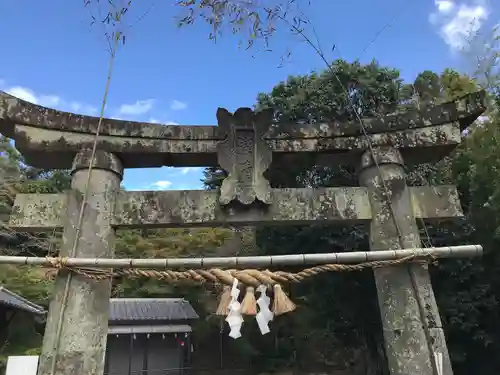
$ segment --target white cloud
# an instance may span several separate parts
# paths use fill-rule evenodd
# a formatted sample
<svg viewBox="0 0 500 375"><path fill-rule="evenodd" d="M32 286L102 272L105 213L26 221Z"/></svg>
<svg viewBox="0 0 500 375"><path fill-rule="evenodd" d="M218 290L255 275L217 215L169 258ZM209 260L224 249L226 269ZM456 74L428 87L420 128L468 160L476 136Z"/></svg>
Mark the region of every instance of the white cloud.
<svg viewBox="0 0 500 375"><path fill-rule="evenodd" d="M5 81L0 82L0 87L2 87L5 92L18 98L35 104L65 111L69 111L81 114L91 115L95 115L97 111L96 107L87 104L76 102L67 102L57 95L41 95L37 94L31 89L20 86L15 86L3 88Z"/></svg>
<svg viewBox="0 0 500 375"><path fill-rule="evenodd" d="M172 182L166 180L162 180L160 181L156 181L156 182L152 184L152 187L163 189L165 189L171 186L172 184Z"/></svg>
<svg viewBox="0 0 500 375"><path fill-rule="evenodd" d="M177 111L186 109L187 107L187 103L182 102L177 100L173 100L170 105L171 110Z"/></svg>
<svg viewBox="0 0 500 375"><path fill-rule="evenodd" d="M202 168L196 167L184 167L183 169L182 167L180 173L183 175L185 175L191 172L196 172L200 170Z"/></svg>
<svg viewBox="0 0 500 375"><path fill-rule="evenodd" d="M49 107L55 107L59 106L62 102L61 97L54 95L37 95L30 89L19 86L15 86L6 89L5 91L11 95L26 101L36 104Z"/></svg>
<svg viewBox="0 0 500 375"><path fill-rule="evenodd" d="M69 104L69 108L70 108L72 112L82 114L97 114L98 110L97 107L78 102L70 102Z"/></svg>
<svg viewBox="0 0 500 375"><path fill-rule="evenodd" d="M34 104L40 104L40 101L32 90L18 86L14 86L7 89L5 91L9 94L23 100L30 102Z"/></svg>
<svg viewBox="0 0 500 375"><path fill-rule="evenodd" d="M155 118L151 118L147 121L150 123L153 123L167 125L180 125L176 122L172 121L162 122L159 120Z"/></svg>
<svg viewBox="0 0 500 375"><path fill-rule="evenodd" d="M438 0L434 2L439 12L446 14L450 13L453 9L455 5L452 1L441 0L441 1Z"/></svg>
<svg viewBox="0 0 500 375"><path fill-rule="evenodd" d="M440 35L443 39L452 49L457 50L466 47L470 37L477 33L489 16L489 12L484 0L466 0L458 4L453 0L435 0L435 11L429 17L429 21L438 28Z"/></svg>
<svg viewBox="0 0 500 375"><path fill-rule="evenodd" d="M119 110L119 114L122 115L141 115L149 112L152 108L156 100L152 99L147 99L145 100L138 100L133 104L124 104L120 106Z"/></svg>
<svg viewBox="0 0 500 375"><path fill-rule="evenodd" d="M61 104L62 102L61 98L57 96L53 95L44 95L39 97L39 101L43 104L42 105L49 107L55 107Z"/></svg>

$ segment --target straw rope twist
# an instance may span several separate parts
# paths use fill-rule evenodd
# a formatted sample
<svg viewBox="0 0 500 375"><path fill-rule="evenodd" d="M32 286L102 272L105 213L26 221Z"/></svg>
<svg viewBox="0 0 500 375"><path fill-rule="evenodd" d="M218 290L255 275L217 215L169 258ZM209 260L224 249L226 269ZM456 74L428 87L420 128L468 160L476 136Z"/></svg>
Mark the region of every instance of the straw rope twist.
<svg viewBox="0 0 500 375"><path fill-rule="evenodd" d="M64 269L97 281L117 277L139 278L143 277L156 279L173 283L180 282L189 282L221 284L231 286L235 278L242 284L249 286L257 287L262 284L270 286L277 284L299 283L310 277L327 272L340 272L359 271L369 268L376 268L399 265L407 263L432 263L437 259L432 255L418 256L412 255L395 260L373 261L353 265L337 264L328 264L311 267L296 273L289 272L252 269L246 269L242 270L232 269L225 270L217 268L205 270L201 269L180 271L164 270L144 270L135 268L108 270L88 268L71 267L67 265L67 258L47 258L53 268L60 270Z"/></svg>

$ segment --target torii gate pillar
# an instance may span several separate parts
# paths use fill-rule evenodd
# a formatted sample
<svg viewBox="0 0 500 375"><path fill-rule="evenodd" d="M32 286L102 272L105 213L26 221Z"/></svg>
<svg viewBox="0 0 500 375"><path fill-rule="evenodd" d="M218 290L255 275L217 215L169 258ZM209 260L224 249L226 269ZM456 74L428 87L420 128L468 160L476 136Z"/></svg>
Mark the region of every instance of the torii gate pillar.
<svg viewBox="0 0 500 375"><path fill-rule="evenodd" d="M49 311L38 370L38 375L58 375L77 374L82 375L103 374L108 326L109 303L111 288L111 280L95 281L76 274L60 271L56 279ZM71 190L68 195L64 225L63 242L60 256L64 257L69 256L99 258L112 258L114 254L115 231L111 226L115 198L119 191L124 169L119 159L113 154L103 151L97 151L94 160L90 180L88 180L88 170L92 152L85 150L77 154L73 162ZM79 216L87 181L89 182L87 202L84 209L84 219L81 224L81 232L77 234ZM74 250L76 236L80 237ZM64 300L66 294L66 303L63 312Z"/></svg>
<svg viewBox="0 0 500 375"><path fill-rule="evenodd" d="M388 364L391 375L453 375L443 330L428 271L427 265L413 264L376 268L374 274L377 290ZM406 184L403 158L397 149L390 147L374 148L373 159L369 150L362 155L359 178L360 185L367 188L370 202L374 214L370 226L370 250L374 251L386 249L416 248L421 246L419 231L412 208L410 190ZM435 356L442 356L442 372L437 371L439 364ZM388 191L387 197L384 189Z"/></svg>

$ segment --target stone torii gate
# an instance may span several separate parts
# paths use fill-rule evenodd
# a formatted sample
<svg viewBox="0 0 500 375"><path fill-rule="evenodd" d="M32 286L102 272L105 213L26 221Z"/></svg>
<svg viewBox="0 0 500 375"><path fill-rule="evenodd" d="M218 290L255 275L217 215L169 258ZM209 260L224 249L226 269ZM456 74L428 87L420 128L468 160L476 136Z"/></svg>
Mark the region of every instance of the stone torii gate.
<svg viewBox="0 0 500 375"><path fill-rule="evenodd" d="M64 194L21 194L17 196L10 224L12 228L25 231L41 231L64 228L61 256L113 258L114 231L123 228L159 228L185 226L292 224L320 222L370 223L370 251L421 247L416 219L439 220L463 216L456 188L452 186L431 186L408 187L405 182L404 163L436 162L455 148L461 142L461 134L485 109L484 92L474 93L454 102L416 111L365 120L366 137L357 123L288 124L274 125L271 111L254 112L242 107L232 114L222 108L217 111L218 126L175 126L104 119L99 138L95 137L99 119L53 110L32 104L0 92L0 132L14 140L26 163L35 167L72 170L72 189ZM434 360L435 352L443 356L443 375L453 375L440 319L426 266L413 264L374 269L389 367L392 375L437 375ZM40 361L38 375L86 374L98 375L103 374L110 281L95 281L76 275L71 278L60 272L55 283ZM219 165L230 173L219 191L119 191L124 168L212 166ZM312 158L317 165L351 164L359 166L360 187L326 188L272 189L262 174L269 168L279 168L305 157ZM97 146L82 226L78 229L78 218L94 142ZM64 308L62 304L65 290L69 291ZM75 237L79 237L78 247L73 248Z"/></svg>

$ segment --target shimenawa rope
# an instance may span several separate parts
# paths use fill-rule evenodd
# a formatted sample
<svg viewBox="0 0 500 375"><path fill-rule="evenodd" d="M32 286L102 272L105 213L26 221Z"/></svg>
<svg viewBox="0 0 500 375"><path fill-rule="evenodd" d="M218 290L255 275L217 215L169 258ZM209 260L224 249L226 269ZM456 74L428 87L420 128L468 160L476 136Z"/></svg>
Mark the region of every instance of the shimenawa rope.
<svg viewBox="0 0 500 375"><path fill-rule="evenodd" d="M255 316L256 312L255 288L261 285L273 288L274 294L273 310L275 315L280 315L294 310L295 306L282 289L282 284L299 283L310 277L327 272L340 272L359 271L369 268L375 268L399 265L404 263L427 262L433 262L437 259L431 255L420 256L412 255L400 259L383 261L371 261L353 265L337 264L328 264L311 267L295 273L291 272L250 269L231 269L225 270L218 268L206 269L192 269L181 271L166 270L120 269L108 270L89 268L70 267L66 263L66 258L51 258L50 262L53 268L59 270L66 270L87 278L98 281L108 279L112 277L143 278L151 278L172 283L211 283L218 286L223 285L223 290L217 311L217 315L225 315L227 311L227 305L230 300L228 296L229 290L235 279L241 284L248 288L242 302L242 313Z"/></svg>

